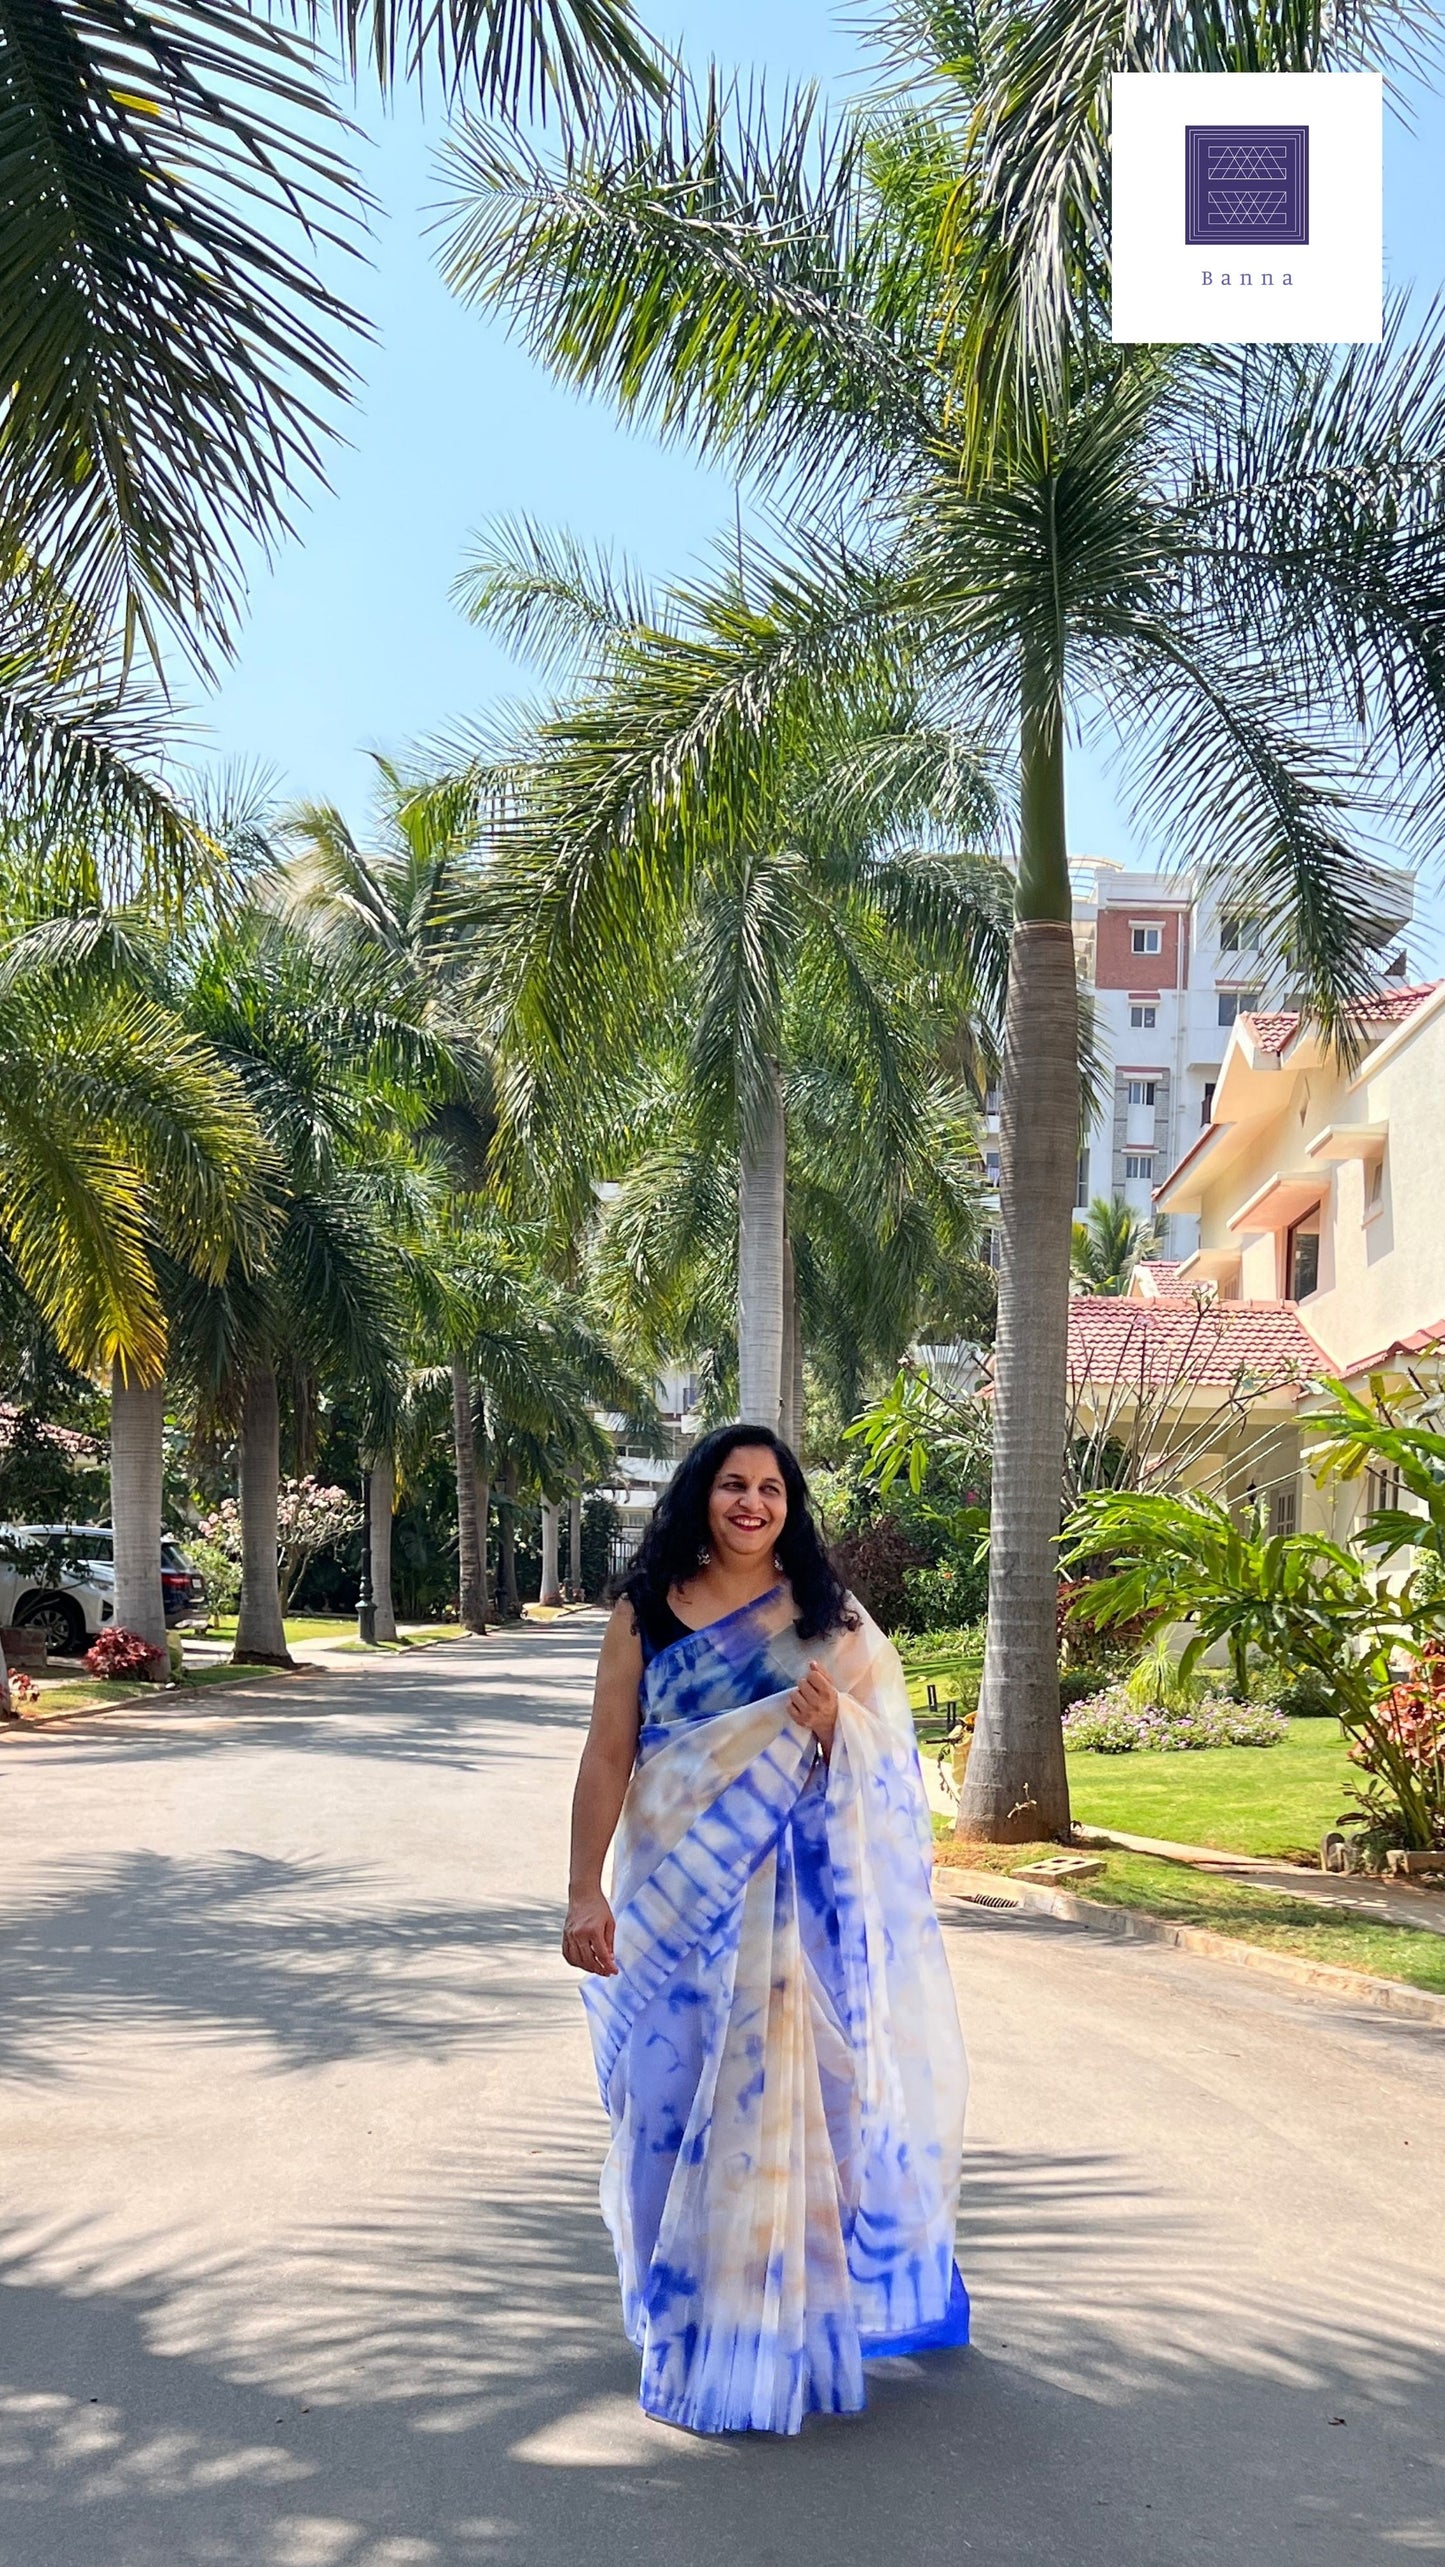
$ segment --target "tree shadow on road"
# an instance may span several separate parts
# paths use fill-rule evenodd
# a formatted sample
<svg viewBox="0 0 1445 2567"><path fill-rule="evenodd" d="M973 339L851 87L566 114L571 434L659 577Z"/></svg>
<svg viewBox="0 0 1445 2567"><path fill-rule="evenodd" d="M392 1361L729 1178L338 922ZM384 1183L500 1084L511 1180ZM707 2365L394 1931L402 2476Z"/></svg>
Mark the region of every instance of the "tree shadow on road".
<svg viewBox="0 0 1445 2567"><path fill-rule="evenodd" d="M393 1888L359 1865L285 1861L246 1851L192 1858L137 1851L57 1865L41 1891L7 1917L0 1949L0 2075L31 2080L93 2077L107 2054L120 2059L127 2040L162 2028L181 2032L200 2062L208 2044L255 2037L269 2043L277 2072L335 2060L392 2054L442 2057L492 2047L519 2032L531 2038L576 2000L555 1953L562 1913L560 1901L396 1904Z"/></svg>
<svg viewBox="0 0 1445 2567"><path fill-rule="evenodd" d="M84 2228L12 2239L5 2339L9 2436L0 2475L21 2536L9 2553L29 2567L545 2567L835 2567L954 2560L1000 2567L1170 2567L1229 2559L1247 2567L1357 2567L1434 2553L1428 2461L1445 2390L1439 2333L1428 2345L1349 2277L1266 2298L1140 2169L1106 2157L970 2152L962 2250L975 2295L979 2339L972 2353L876 2367L864 2419L813 2421L798 2442L692 2439L641 2419L595 2195L600 2118L580 2106L544 2123L520 2118L473 2149L420 2163L415 2183L358 2219L319 2224L247 2255L213 2255L159 2239L106 2250Z"/></svg>

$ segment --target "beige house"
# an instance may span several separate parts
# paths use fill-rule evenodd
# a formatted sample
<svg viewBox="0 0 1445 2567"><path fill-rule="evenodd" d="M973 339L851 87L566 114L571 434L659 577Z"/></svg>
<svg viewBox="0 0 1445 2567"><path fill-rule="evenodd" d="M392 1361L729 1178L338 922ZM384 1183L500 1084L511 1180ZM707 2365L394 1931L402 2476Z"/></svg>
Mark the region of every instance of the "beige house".
<svg viewBox="0 0 1445 2567"><path fill-rule="evenodd" d="M1445 982L1384 992L1358 1015L1361 1050L1348 1067L1293 1013L1243 1014L1233 1027L1203 1131L1154 1195L1160 1211L1197 1219L1199 1246L1168 1270L1141 1270L1134 1291L1165 1306L1205 1287L1221 1308L1291 1313L1320 1353L1319 1368L1362 1383L1373 1373L1402 1376L1406 1363L1438 1373L1445 1330L1445 987ZM1297 1509L1281 1504L1280 1513L1344 1536L1359 1509L1387 1495L1360 1485L1319 1494L1296 1461ZM1310 1400L1304 1394L1287 1440L1308 1442ZM1284 1487L1288 1457L1282 1447L1274 1479Z"/></svg>

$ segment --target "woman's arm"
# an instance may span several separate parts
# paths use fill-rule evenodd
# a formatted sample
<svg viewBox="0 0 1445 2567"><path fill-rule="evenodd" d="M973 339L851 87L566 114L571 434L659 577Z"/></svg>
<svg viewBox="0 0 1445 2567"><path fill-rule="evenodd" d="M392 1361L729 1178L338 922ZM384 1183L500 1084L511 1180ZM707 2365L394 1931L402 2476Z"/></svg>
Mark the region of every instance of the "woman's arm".
<svg viewBox="0 0 1445 2567"><path fill-rule="evenodd" d="M570 1965L595 1975L616 1975L613 1914L602 1889L602 1872L636 1758L642 1657L630 1604L625 1599L616 1606L605 1632L599 1657L592 1715L573 1797L569 1901L561 1948Z"/></svg>

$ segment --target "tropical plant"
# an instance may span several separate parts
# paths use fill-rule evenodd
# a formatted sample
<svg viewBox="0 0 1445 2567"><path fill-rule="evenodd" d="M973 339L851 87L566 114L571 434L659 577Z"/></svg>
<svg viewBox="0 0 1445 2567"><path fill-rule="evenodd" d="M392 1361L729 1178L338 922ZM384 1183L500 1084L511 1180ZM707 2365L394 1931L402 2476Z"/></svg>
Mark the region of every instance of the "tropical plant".
<svg viewBox="0 0 1445 2567"><path fill-rule="evenodd" d="M1118 1296L1127 1293L1135 1265L1158 1254L1160 1235L1157 1225L1140 1218L1121 1197L1100 1197L1090 1202L1084 1220L1073 1224L1071 1259L1071 1278L1081 1289L1095 1295Z"/></svg>
<svg viewBox="0 0 1445 2567"><path fill-rule="evenodd" d="M1356 1480L1369 1472L1380 1486L1389 1481L1415 1498L1417 1507L1377 1506L1368 1509L1353 1538L1388 1561L1407 1548L1445 1568L1445 1435L1438 1422L1445 1413L1445 1396L1439 1384L1413 1365L1407 1375L1409 1387L1403 1395L1389 1393L1383 1376L1373 1377L1366 1397L1339 1379L1322 1378L1315 1387L1328 1406L1317 1441L1307 1444L1305 1458L1319 1483Z"/></svg>
<svg viewBox="0 0 1445 2567"><path fill-rule="evenodd" d="M1152 1623L1188 1620L1194 1629L1178 1663L1187 1678L1206 1650L1219 1643L1228 1649L1235 1697L1247 1701L1252 1652L1270 1668L1313 1671L1332 1686L1353 1754L1389 1795L1399 1842L1426 1849L1436 1841L1437 1815L1431 1784L1390 1704L1400 1658L1420 1665L1435 1652L1445 1625L1445 1601L1366 1566L1354 1551L1312 1533L1266 1537L1255 1522L1240 1523L1223 1503L1197 1493L1182 1497L1098 1490L1082 1499L1070 1519L1064 1557L1115 1562L1108 1575L1091 1580L1071 1607L1076 1617L1102 1630L1146 1615Z"/></svg>
<svg viewBox="0 0 1445 2567"><path fill-rule="evenodd" d="M316 1557L332 1550L362 1528L362 1508L353 1492L337 1485L324 1485L309 1475L300 1479L283 1479L277 1493L280 1599L283 1616L288 1612L302 1576ZM236 1597L239 1602L239 1576L244 1560L244 1538L239 1504L227 1498L201 1525L201 1544L209 1552L222 1555L234 1572ZM200 1545L192 1549L198 1565Z"/></svg>
<svg viewBox="0 0 1445 2567"><path fill-rule="evenodd" d="M1380 348L1157 348L1108 343L1105 131L1110 73L1120 67L1328 69L1359 60L1391 23L1386 12L1169 12L1038 0L1021 10L946 17L901 10L888 22L899 92L839 126L804 92L773 116L760 94L675 82L660 107L630 105L562 150L471 129L456 144L448 274L459 293L501 304L553 370L762 477L791 508L791 560L774 571L766 640L750 666L754 701L807 664L841 676L902 631L980 731L1014 750L1020 818L1002 1084L1002 1168L989 1665L961 1823L1000 1837L1061 1833L1069 1817L1053 1639L1070 1242L1077 1149L1078 1012L1064 815L1068 723L1114 727L1140 815L1223 889L1244 886L1267 942L1325 1031L1348 1043L1351 1003L1369 988L1384 918L1375 875L1346 830L1345 802L1381 756L1403 756L1433 828L1445 773L1445 655L1418 605L1445 567L1445 320L1414 327L1396 307Z"/></svg>
<svg viewBox="0 0 1445 2567"><path fill-rule="evenodd" d="M1127 1683L1073 1703L1063 1716L1066 1749L1109 1754L1198 1750L1220 1747L1272 1747L1284 1742L1289 1721L1278 1711L1207 1693L1202 1688L1193 1697L1170 1702L1133 1698Z"/></svg>
<svg viewBox="0 0 1445 2567"><path fill-rule="evenodd" d="M746 672L770 639L788 656L772 620L768 564L727 566L712 587L678 586L649 602L634 579L526 526L501 530L470 571L465 592L474 611L572 675L575 693L544 721L489 883L502 995L498 1038L545 1100L551 1129L571 1118L595 1149L599 1078L635 1070L643 1003L674 1035L677 1131L661 1147L731 1157L737 1169L735 1266L739 1411L773 1426L794 1406L798 1254L789 1231L790 1116L810 1086L833 1119L836 1157L845 1133L872 1146L866 1202L885 1227L924 1166L937 1167L936 1023L947 1010L952 1033L996 1002L1001 977L1004 886L998 868L956 844L992 825L992 792L964 737L934 727L915 674L879 655L853 685L821 689L803 654L755 695ZM909 823L926 825L930 843L908 843Z"/></svg>
<svg viewBox="0 0 1445 2567"><path fill-rule="evenodd" d="M143 1678L149 1680L157 1673L164 1654L146 1636L113 1622L102 1631L84 1655L83 1663L90 1674L109 1679Z"/></svg>
<svg viewBox="0 0 1445 2567"><path fill-rule="evenodd" d="M109 1378L117 1618L160 1648L166 1635L160 1568L164 1386L174 1277L212 1285L229 1265L250 1273L265 1253L269 1221L259 1187L260 1129L241 1084L163 990L124 917L44 915L44 903L31 897L0 957L0 1224L18 1278L72 1362Z"/></svg>
<svg viewBox="0 0 1445 2567"><path fill-rule="evenodd" d="M229 648L244 587L243 544L279 538L298 495L316 482L335 410L354 384L343 344L361 325L324 279L328 251L357 249L367 202L342 148L346 136L313 38L334 31L353 69L368 59L383 87L427 74L489 110L589 105L601 88L656 81L653 55L625 0L308 0L289 27L262 5L220 11L207 0L38 0L8 16L0 52L0 194L7 208L6 267L0 293L0 551L7 580L39 561L86 625L159 656L167 630L198 652Z"/></svg>

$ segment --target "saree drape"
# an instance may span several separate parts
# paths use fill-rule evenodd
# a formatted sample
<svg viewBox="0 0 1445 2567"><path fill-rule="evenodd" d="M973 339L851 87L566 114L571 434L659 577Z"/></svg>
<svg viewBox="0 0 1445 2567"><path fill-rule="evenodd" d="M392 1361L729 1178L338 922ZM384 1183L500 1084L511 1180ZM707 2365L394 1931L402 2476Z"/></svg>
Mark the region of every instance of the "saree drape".
<svg viewBox="0 0 1445 2567"><path fill-rule="evenodd" d="M864 2406L864 2357L967 2341L968 2302L952 2256L967 2074L956 2008L929 1886L930 1822L898 1656L869 1618L821 1643L798 1640L791 1592L785 1587L658 1652L643 1672L639 1753L615 1841L612 1888L619 1976L583 1983L599 2082L612 2127L601 2201L617 2254L626 2329L642 2355L641 2402L650 2414L696 2430L797 2432L809 2411L851 2412ZM830 1763L785 1707L811 1656L826 1664L841 1694Z"/></svg>

